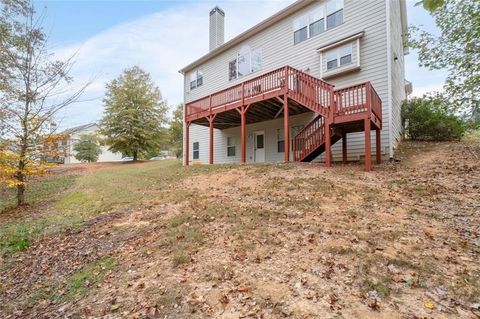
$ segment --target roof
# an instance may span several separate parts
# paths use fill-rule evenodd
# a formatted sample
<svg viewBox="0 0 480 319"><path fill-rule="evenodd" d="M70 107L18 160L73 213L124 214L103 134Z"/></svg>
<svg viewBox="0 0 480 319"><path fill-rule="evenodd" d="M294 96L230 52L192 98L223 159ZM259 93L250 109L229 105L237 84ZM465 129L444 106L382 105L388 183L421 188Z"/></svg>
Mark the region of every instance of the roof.
<svg viewBox="0 0 480 319"><path fill-rule="evenodd" d="M278 12L272 16L266 19L244 32L223 44L190 64L186 66L179 71L180 73L184 74L192 69L214 57L245 40L269 27L275 23L294 13L312 3L316 0L299 0L284 9Z"/></svg>
<svg viewBox="0 0 480 319"><path fill-rule="evenodd" d="M62 133L64 134L70 134L85 130L86 129L90 128L98 124L94 122L92 123L90 123L86 124L71 128L67 129Z"/></svg>

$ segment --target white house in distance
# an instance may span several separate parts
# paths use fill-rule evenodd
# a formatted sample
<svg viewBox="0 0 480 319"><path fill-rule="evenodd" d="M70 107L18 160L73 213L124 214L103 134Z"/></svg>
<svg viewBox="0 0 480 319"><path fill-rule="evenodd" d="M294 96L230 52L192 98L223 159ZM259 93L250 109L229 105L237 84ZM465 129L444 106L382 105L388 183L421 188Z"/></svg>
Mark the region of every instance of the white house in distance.
<svg viewBox="0 0 480 319"><path fill-rule="evenodd" d="M384 157L391 157L401 137L400 105L406 96L404 72L404 56L409 51L404 45L407 28L406 0L299 0L291 5L223 44L225 13L216 6L210 13L210 52L180 70L184 77L185 122L184 127L184 165L194 162L207 163L231 163L285 161L325 161L329 166L332 160L365 160L366 169L370 170L372 153L376 154L377 163Z"/></svg>
<svg viewBox="0 0 480 319"><path fill-rule="evenodd" d="M90 135L88 134L98 135L99 128L98 124L94 123L84 125L80 126L69 129L62 133L67 134L66 149L66 154L64 162L65 164L69 164L80 163L75 157L75 153L73 149L75 143L79 141L82 135ZM108 146L101 145L101 153L98 159L98 162L118 161L122 159L122 153L114 153L108 150Z"/></svg>

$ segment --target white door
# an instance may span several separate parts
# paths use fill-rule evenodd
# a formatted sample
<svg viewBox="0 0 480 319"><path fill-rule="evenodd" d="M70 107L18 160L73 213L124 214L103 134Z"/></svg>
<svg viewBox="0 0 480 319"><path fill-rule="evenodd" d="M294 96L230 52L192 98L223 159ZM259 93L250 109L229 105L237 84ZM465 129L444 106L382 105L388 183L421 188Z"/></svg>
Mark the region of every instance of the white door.
<svg viewBox="0 0 480 319"><path fill-rule="evenodd" d="M265 140L264 131L258 131L254 132L254 161L258 163L261 162L265 162Z"/></svg>

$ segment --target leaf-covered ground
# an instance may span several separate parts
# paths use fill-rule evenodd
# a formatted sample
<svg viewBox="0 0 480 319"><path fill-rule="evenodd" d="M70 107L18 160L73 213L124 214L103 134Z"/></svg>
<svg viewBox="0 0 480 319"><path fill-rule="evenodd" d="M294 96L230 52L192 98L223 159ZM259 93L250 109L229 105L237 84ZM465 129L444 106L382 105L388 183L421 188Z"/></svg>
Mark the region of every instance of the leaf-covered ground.
<svg viewBox="0 0 480 319"><path fill-rule="evenodd" d="M0 214L1 261L0 288L0 317L13 318L362 318L480 318L480 146L478 138L459 143L404 143L398 153L401 162L383 164L370 173L364 173L359 164L326 168L321 165L285 164L181 167L177 161L133 164L115 164L65 167L52 176L72 176L73 180L60 191L55 189L22 211L5 211Z"/></svg>

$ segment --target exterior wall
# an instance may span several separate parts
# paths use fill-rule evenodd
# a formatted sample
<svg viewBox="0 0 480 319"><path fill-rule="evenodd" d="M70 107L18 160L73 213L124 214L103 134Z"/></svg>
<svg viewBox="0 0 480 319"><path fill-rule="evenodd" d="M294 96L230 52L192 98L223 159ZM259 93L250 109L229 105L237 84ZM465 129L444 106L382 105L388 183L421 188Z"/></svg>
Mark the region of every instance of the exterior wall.
<svg viewBox="0 0 480 319"><path fill-rule="evenodd" d="M73 147L76 142L80 140L80 135L91 134L97 134L98 126L94 125L85 129L81 131L78 131L70 135L67 142L67 155L65 158L65 164L82 163L74 157L75 153L73 150ZM115 161L121 160L122 154L109 151L107 146L101 146L102 152L99 157L98 162L102 162Z"/></svg>
<svg viewBox="0 0 480 319"><path fill-rule="evenodd" d="M320 78L321 74L321 59L317 49L363 31L364 35L360 40L360 70L330 78L326 81L333 84L338 88L348 87L354 84L370 81L382 100L383 111L382 154L389 156L391 128L389 118L390 108L389 98L394 94L389 94L388 86L390 82L389 78L387 58L389 49L387 49L387 9L386 0L344 0L344 23L338 26L295 45L293 41L293 21L322 3L320 1L306 7L253 36L239 45L225 51L195 68L203 72L203 86L190 91L188 77L185 77L185 103L187 103L277 68L288 65ZM235 58L238 52L244 44L253 48L262 47L262 69L258 71L231 81L228 80L228 63ZM360 159L364 153L364 142L363 133L348 134L348 149L349 159L356 160ZM208 128L191 125L190 130L190 145L195 141L200 141L200 151L202 159L202 149L208 157ZM339 158L340 145L335 145L332 149L334 158ZM215 162L221 162L221 156L215 158ZM222 162L230 162L229 158ZM216 135L222 134L216 130ZM216 145L222 147L219 141ZM190 148L190 158L193 155Z"/></svg>
<svg viewBox="0 0 480 319"><path fill-rule="evenodd" d="M391 136L392 148L395 149L401 139L403 130L401 122L401 107L402 101L406 98L405 81L405 72L403 38L403 32L401 22L401 10L402 0L390 1L390 35L391 33L390 49L392 58L391 65L391 74L392 96L391 103L392 123Z"/></svg>

